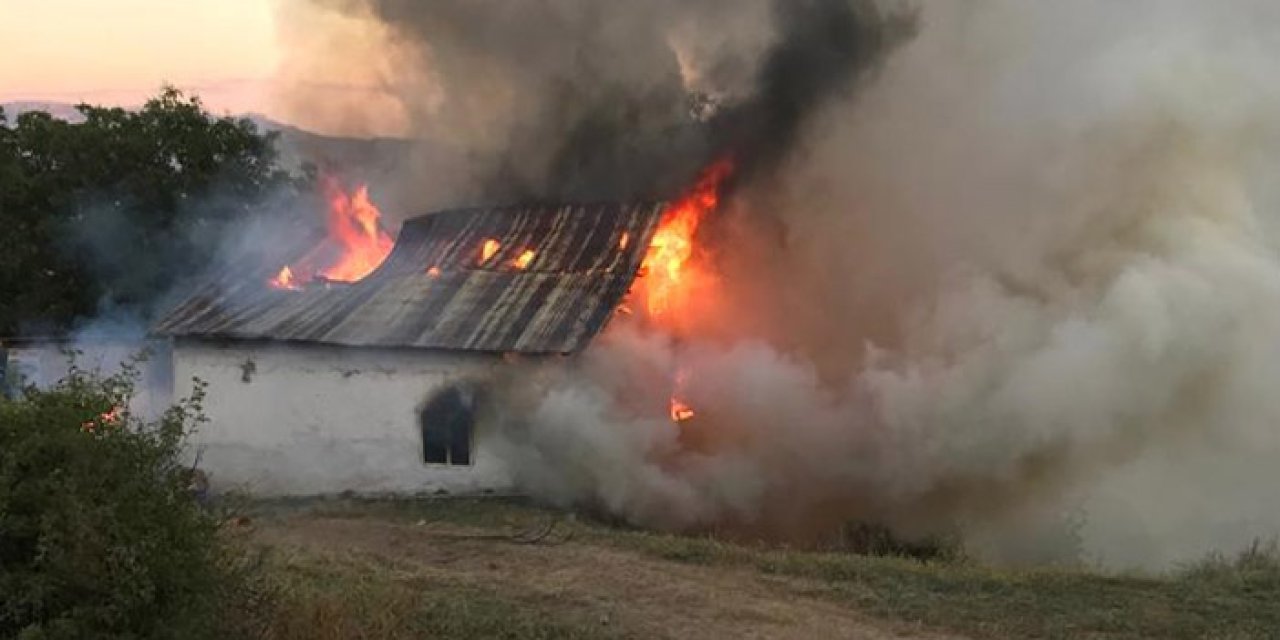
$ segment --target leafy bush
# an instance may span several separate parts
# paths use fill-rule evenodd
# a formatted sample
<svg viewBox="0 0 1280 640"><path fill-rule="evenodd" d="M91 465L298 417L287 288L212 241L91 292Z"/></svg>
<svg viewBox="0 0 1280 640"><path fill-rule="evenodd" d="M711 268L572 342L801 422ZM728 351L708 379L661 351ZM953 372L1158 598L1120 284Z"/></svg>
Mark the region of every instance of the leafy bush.
<svg viewBox="0 0 1280 640"><path fill-rule="evenodd" d="M67 379L47 391L28 389L17 401L0 400L0 637L37 638L123 637L136 638L221 636L215 623L225 598L236 591L235 559L219 532L217 519L200 507L189 488L193 470L182 461L187 433L202 420L203 385L197 384L195 393L150 423L130 413L127 406L137 375L134 367L115 377L101 378L73 368Z"/></svg>

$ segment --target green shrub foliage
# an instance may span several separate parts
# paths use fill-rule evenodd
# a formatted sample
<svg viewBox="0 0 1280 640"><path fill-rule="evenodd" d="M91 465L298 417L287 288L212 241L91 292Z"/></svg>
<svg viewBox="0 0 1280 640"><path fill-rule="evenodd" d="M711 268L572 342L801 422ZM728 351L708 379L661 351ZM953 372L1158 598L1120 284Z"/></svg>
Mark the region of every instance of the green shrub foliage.
<svg viewBox="0 0 1280 640"><path fill-rule="evenodd" d="M212 635L223 598L234 589L230 555L219 534L217 518L201 508L190 491L191 469L184 456L185 437L202 419L203 386L197 383L195 393L150 422L130 413L127 407L137 375L134 368L106 379L77 370L51 390L28 389L19 400L0 401L0 638L137 638L194 637Z"/></svg>

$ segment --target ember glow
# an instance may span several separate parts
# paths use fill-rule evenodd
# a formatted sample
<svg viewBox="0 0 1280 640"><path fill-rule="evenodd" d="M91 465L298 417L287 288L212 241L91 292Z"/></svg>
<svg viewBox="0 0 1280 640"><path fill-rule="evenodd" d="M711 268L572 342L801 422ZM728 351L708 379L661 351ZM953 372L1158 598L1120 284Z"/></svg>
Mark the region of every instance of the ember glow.
<svg viewBox="0 0 1280 640"><path fill-rule="evenodd" d="M295 264L285 266L267 283L273 288L287 290L299 290L316 278L331 282L353 282L361 280L378 268L391 252L394 242L381 223L381 213L371 200L367 185L360 185L351 193L344 191L336 179L326 178L322 182L328 207L327 238Z"/></svg>
<svg viewBox="0 0 1280 640"><path fill-rule="evenodd" d="M652 320L660 320L672 312L681 310L690 293L688 285L690 277L689 260L694 254L694 240L700 225L705 217L717 208L720 184L732 173L733 163L726 159L716 162L704 171L693 188L667 209L653 237L641 267L642 280L639 289L649 316ZM628 239L625 234L619 244L624 247Z"/></svg>
<svg viewBox="0 0 1280 640"><path fill-rule="evenodd" d="M670 400L670 416L672 421L678 423L692 419L696 414L692 408L681 400L673 396Z"/></svg>
<svg viewBox="0 0 1280 640"><path fill-rule="evenodd" d="M280 271L275 278L270 281L270 285L274 288L280 289L297 290L301 288L296 280L290 267L285 265Z"/></svg>
<svg viewBox="0 0 1280 640"><path fill-rule="evenodd" d="M530 265L536 254L533 250L525 250L513 261L513 265L520 270L525 270Z"/></svg>
<svg viewBox="0 0 1280 640"><path fill-rule="evenodd" d="M83 431L92 433L97 431L99 426L106 427L112 427L119 426L124 417L124 411L123 407L119 405L114 405L107 411L100 414L96 420L90 420L82 423L81 427Z"/></svg>
<svg viewBox="0 0 1280 640"><path fill-rule="evenodd" d="M491 238L484 241L481 247L481 255L480 260L481 264L488 262L493 256L497 254L501 247L500 243L496 240Z"/></svg>

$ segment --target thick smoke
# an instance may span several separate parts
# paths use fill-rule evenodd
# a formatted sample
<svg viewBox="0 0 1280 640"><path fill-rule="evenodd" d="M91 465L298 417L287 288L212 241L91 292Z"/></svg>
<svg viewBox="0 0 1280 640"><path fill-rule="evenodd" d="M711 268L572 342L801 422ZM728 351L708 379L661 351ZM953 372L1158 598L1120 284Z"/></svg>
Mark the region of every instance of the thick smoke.
<svg viewBox="0 0 1280 640"><path fill-rule="evenodd" d="M894 513L914 520L948 514L1007 550L1027 519L1083 508L1085 545L1092 554L1117 563L1160 564L1280 532L1265 459L1277 453L1276 405L1264 388L1278 366L1276 204L1270 174L1277 159L1277 93L1264 78L1277 45L1254 27L1275 17L1276 9L1262 2L1235 3L1228 9L1186 2L1036 4L995 2L925 9L920 36L897 55L874 87L852 105L834 107L810 129L809 153L793 161L785 194L772 196L786 223L788 245L769 254L735 255L725 282L748 285L734 309L784 310L755 330L817 368L827 388L853 384L873 418L869 427L889 435L892 449L872 456L895 480L874 485Z"/></svg>
<svg viewBox="0 0 1280 640"><path fill-rule="evenodd" d="M407 122L408 133L420 141L417 156L402 178L405 201L426 207L550 198L598 199L660 195L654 190L673 191L700 166L707 153L691 126L694 103L683 85L680 61L666 38L682 21L698 19L692 10L678 10L675 2L601 4L587 0L551 0L513 3L494 0L422 3L405 0L357 0L342 2L302 2L311 11L361 19L382 37L401 65L385 74ZM323 33L297 34L302 39L323 38Z"/></svg>
<svg viewBox="0 0 1280 640"><path fill-rule="evenodd" d="M407 118L407 132L418 141L417 153L391 189L413 211L465 204L547 200L602 200L673 197L715 157L731 152L748 164L768 164L792 144L804 116L828 99L852 87L863 72L872 67L907 24L863 2L722 0L603 3L585 0L413 2L406 0L298 0L286 4L285 17L337 14L369 25L357 31L382 35L385 57L365 56L365 66L383 80L399 102L393 116ZM292 39L306 43L326 39L326 33L289 31ZM347 119L359 131L366 114L354 113ZM388 56L399 64L388 69Z"/></svg>
<svg viewBox="0 0 1280 640"><path fill-rule="evenodd" d="M1161 566L1280 532L1273 461L1280 452L1280 402L1268 386L1280 376L1280 212L1274 178L1280 155L1280 93L1269 74L1280 45L1264 31L1280 11L1264 0L1212 4L1185 0L927 3L912 24L840 2L714 3L412 3L383 0L363 6L421 52L442 98L414 112L421 127L442 122L481 157L456 195L475 198L635 196L671 188L720 151L731 150L743 169L721 216L704 239L719 277L719 295L699 306L680 340L619 321L572 367L520 371L506 388L505 427L495 437L526 488L563 503L602 505L636 522L674 528L718 527L793 539L815 538L851 519L885 523L909 534L961 530L976 551L1007 560L1044 560L1074 554L1116 565ZM697 418L675 426L664 411L676 374ZM712 98L709 111L687 108L694 91Z"/></svg>

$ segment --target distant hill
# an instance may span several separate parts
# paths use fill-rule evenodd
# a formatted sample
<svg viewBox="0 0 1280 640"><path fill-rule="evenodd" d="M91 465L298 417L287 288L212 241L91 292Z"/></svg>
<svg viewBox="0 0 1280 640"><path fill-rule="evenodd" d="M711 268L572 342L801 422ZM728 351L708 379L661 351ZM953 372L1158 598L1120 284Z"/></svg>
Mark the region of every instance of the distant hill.
<svg viewBox="0 0 1280 640"><path fill-rule="evenodd" d="M81 114L76 110L75 105L64 103L26 101L0 103L1 107L11 121L20 114L30 111L42 111L47 112L57 118L74 122L82 120Z"/></svg>
<svg viewBox="0 0 1280 640"><path fill-rule="evenodd" d="M261 130L279 133L279 147L281 154L281 162L285 167L295 168L303 162L311 162L323 167L358 168L364 174L385 174L404 162L412 151L413 142L407 139L393 138L356 138L323 135L273 120L260 114L246 114L242 116L254 122Z"/></svg>

